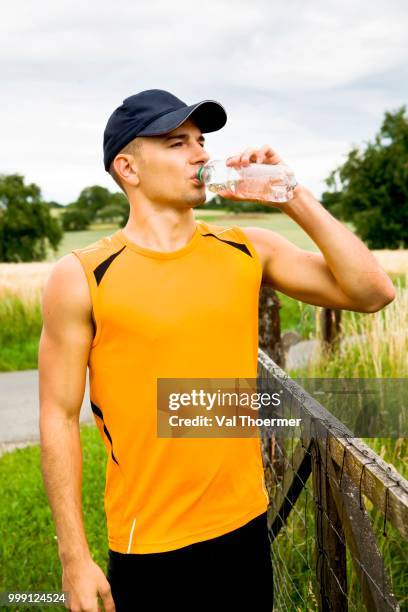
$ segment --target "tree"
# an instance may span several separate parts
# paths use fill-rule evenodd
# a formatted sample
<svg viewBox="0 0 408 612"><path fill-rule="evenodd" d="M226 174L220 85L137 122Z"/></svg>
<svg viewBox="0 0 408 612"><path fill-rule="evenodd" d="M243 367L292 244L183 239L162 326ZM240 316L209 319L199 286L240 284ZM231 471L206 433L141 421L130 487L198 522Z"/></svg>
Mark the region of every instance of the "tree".
<svg viewBox="0 0 408 612"><path fill-rule="evenodd" d="M50 209L42 200L40 188L33 183L26 185L23 176L16 174L6 175L0 174L0 262L17 262L40 261L45 259L49 246L55 253L63 237L63 233L58 220L52 217Z"/></svg>
<svg viewBox="0 0 408 612"><path fill-rule="evenodd" d="M110 203L100 210L98 214L98 218L102 221L110 221L117 222L122 228L126 223L129 216L129 203L127 199L124 194L119 192L114 192L116 193L111 193Z"/></svg>
<svg viewBox="0 0 408 612"><path fill-rule="evenodd" d="M50 208L59 209L63 208L65 207L61 204L55 201L45 201L44 203Z"/></svg>
<svg viewBox="0 0 408 612"><path fill-rule="evenodd" d="M372 249L408 247L408 122L405 105L393 113L386 111L382 126L373 143L368 142L364 151L356 146L351 150L345 163L334 170L325 182L330 189L322 194L322 204L340 219L352 222L358 234Z"/></svg>
<svg viewBox="0 0 408 612"><path fill-rule="evenodd" d="M277 212L280 212L278 208L250 201L243 201L239 202L227 199L217 194L209 201L196 207L196 210L204 209L221 210L236 213L236 214L244 212L259 212L266 214Z"/></svg>
<svg viewBox="0 0 408 612"><path fill-rule="evenodd" d="M91 219L94 220L100 210L106 206L111 204L112 194L108 189L94 184L93 186L87 187L82 190L75 204L79 208L87 211Z"/></svg>
<svg viewBox="0 0 408 612"><path fill-rule="evenodd" d="M123 208L119 205L115 204L111 204L104 207L98 214L98 220L104 223L108 222L113 223L117 222L122 219L123 213Z"/></svg>
<svg viewBox="0 0 408 612"><path fill-rule="evenodd" d="M64 231L79 231L88 229L89 225L90 225L92 220L88 211L83 208L78 207L75 202L66 206L64 211L61 214L61 221Z"/></svg>
<svg viewBox="0 0 408 612"><path fill-rule="evenodd" d="M66 206L64 211L61 214L61 220L64 230L69 231L75 231L87 229L91 223L96 223L101 221L114 220L124 225L126 223L129 213L129 205L125 196L120 193L112 193L106 188L96 185L84 188L76 201Z"/></svg>

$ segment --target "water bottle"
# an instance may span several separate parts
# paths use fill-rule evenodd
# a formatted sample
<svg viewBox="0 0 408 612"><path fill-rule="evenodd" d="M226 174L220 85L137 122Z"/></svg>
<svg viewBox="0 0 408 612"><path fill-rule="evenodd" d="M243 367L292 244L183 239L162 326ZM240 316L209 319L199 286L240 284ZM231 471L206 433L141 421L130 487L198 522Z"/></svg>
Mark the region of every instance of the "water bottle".
<svg viewBox="0 0 408 612"><path fill-rule="evenodd" d="M230 195L235 195L243 199L271 202L287 202L293 198L293 191L297 184L295 177L291 169L283 164L267 164L251 163L247 166L238 168L226 165L226 160L211 160L204 165L200 167L197 173L197 178L206 185L209 191L221 195L226 198Z"/></svg>

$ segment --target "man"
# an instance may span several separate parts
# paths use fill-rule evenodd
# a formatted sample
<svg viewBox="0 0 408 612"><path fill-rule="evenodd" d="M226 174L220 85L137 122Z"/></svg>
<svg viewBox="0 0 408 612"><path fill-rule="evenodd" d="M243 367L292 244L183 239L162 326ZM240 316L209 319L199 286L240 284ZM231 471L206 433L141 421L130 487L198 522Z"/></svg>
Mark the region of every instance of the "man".
<svg viewBox="0 0 408 612"><path fill-rule="evenodd" d="M378 311L395 298L392 283L363 243L332 216L299 184L292 200L279 206L313 238L322 253L305 252L271 230L219 226L194 220L194 208L205 201L205 187L195 178L199 167L209 159L202 134L223 128L227 119L224 107L211 99L189 106L164 90L146 90L128 98L111 114L104 133L104 166L126 194L131 207L125 227L58 260L46 285L43 301L44 324L39 351L42 470L56 526L63 577L63 590L69 591L71 610L98 610L97 595L102 598L105 610L138 610L143 597L152 603L148 609L175 603L179 609L193 609L207 602L214 608L251 599L252 610L272 610L272 574L266 518L268 496L264 483L260 441L256 438L166 438L157 436L157 378L257 378L258 293L262 281L291 296L315 305L366 312ZM109 546L108 576L93 562L83 527L81 503L81 453L78 417L83 398L87 365L90 373L90 398L95 420L108 453L105 498ZM281 162L276 152L266 145L229 158L229 165ZM183 590L192 580L197 587L196 600L190 601Z"/></svg>

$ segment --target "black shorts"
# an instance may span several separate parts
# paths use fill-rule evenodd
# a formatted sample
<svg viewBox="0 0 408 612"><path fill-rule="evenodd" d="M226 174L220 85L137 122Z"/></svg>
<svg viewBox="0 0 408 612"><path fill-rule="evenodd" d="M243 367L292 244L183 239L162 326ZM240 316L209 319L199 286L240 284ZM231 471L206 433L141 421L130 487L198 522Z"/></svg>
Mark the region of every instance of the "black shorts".
<svg viewBox="0 0 408 612"><path fill-rule="evenodd" d="M138 610L158 610L163 606L170 606L176 610L196 610L207 609L213 611L219 610L240 609L244 606L254 612L273 612L273 577L269 536L267 528L267 513L265 512L241 527L222 535L167 552L142 554L127 554L109 550L107 577L110 584L117 612L132 612Z"/></svg>

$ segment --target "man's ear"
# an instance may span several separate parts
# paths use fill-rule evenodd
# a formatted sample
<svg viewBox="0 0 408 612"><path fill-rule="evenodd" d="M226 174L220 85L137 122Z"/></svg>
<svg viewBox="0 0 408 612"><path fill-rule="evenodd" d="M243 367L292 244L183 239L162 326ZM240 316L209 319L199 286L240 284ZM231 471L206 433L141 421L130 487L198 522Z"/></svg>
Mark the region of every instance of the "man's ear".
<svg viewBox="0 0 408 612"><path fill-rule="evenodd" d="M118 154L114 160L113 164L115 170L117 174L121 180L134 186L138 185L140 181L139 173L136 160L134 159L133 155L129 154Z"/></svg>

